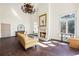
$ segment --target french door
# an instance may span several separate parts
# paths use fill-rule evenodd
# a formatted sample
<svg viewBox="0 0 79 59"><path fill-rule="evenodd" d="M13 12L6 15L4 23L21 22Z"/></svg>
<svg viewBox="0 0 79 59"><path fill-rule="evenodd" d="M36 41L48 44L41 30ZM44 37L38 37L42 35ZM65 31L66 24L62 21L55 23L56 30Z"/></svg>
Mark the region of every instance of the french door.
<svg viewBox="0 0 79 59"><path fill-rule="evenodd" d="M74 37L75 27L75 14L70 14L72 15L66 15L62 17L61 18L61 40L67 42L69 41L67 40L71 37Z"/></svg>

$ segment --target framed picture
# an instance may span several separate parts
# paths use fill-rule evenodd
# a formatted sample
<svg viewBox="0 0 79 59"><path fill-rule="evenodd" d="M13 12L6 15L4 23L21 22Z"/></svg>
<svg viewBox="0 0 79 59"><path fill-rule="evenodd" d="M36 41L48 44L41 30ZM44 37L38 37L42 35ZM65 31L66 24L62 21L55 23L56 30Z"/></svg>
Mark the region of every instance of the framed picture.
<svg viewBox="0 0 79 59"><path fill-rule="evenodd" d="M47 14L42 14L44 15L40 15L39 18L39 25L40 27L45 26L46 26Z"/></svg>

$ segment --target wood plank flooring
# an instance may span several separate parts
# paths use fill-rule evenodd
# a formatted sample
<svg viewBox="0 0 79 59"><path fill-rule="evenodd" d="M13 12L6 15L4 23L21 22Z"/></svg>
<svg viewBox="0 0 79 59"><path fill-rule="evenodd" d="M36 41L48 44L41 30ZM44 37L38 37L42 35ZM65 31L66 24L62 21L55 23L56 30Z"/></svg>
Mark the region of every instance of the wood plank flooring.
<svg viewBox="0 0 79 59"><path fill-rule="evenodd" d="M73 49L68 46L68 44L60 42L54 41L44 42L40 42L38 46L37 44L37 47L33 47L28 49L25 51L23 47L21 45L17 40L16 37L12 37L10 38L0 39L0 56L74 56L79 55L79 50Z"/></svg>

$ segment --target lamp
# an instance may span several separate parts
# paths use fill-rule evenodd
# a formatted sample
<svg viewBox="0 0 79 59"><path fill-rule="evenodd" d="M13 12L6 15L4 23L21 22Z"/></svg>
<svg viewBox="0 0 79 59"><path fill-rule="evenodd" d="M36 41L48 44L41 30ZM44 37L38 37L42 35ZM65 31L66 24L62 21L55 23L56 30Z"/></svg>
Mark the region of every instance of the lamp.
<svg viewBox="0 0 79 59"><path fill-rule="evenodd" d="M23 7L22 5L21 8L24 13L32 14L36 12L35 11L33 4L32 6L31 3L24 3Z"/></svg>

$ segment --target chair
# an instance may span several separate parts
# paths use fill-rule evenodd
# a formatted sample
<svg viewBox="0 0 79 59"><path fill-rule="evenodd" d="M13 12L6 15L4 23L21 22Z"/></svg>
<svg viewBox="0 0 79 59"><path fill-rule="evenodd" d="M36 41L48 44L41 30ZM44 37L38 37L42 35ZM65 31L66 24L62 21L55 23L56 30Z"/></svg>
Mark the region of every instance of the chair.
<svg viewBox="0 0 79 59"><path fill-rule="evenodd" d="M79 38L71 38L67 41L69 42L69 46L73 48L79 49Z"/></svg>

